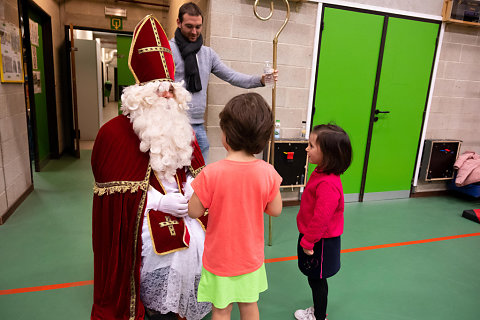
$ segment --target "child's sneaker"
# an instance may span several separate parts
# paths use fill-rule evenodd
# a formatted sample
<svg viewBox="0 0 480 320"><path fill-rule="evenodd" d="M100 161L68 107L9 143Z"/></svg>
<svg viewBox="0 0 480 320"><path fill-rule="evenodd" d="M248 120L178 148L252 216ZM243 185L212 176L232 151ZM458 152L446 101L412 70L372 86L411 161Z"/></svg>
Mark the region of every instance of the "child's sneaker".
<svg viewBox="0 0 480 320"><path fill-rule="evenodd" d="M314 310L313 306L304 310L302 309L295 311L294 315L296 319L301 320L316 320L315 316L314 315ZM327 320L327 318L324 319Z"/></svg>
<svg viewBox="0 0 480 320"><path fill-rule="evenodd" d="M294 315L297 320L316 320L315 316L314 315L314 310L313 306L306 309L300 309L295 311Z"/></svg>

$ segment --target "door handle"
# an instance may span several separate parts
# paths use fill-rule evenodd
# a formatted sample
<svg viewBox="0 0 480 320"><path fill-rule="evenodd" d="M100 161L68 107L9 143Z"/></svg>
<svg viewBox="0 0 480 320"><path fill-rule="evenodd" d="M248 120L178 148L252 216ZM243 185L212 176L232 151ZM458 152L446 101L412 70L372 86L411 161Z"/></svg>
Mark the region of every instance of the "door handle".
<svg viewBox="0 0 480 320"><path fill-rule="evenodd" d="M375 109L374 113L376 114L374 115L383 114L387 114L391 112L389 111L383 111L376 109ZM378 115L377 117L376 115L373 120L375 122L377 122L379 119Z"/></svg>

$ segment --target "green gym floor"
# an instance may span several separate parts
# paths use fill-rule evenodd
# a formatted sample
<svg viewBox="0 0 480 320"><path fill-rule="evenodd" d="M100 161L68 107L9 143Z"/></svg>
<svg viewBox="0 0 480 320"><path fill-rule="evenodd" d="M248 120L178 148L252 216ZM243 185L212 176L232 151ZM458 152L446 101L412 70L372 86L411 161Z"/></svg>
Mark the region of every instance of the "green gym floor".
<svg viewBox="0 0 480 320"><path fill-rule="evenodd" d="M329 279L329 295L328 320L395 320L399 319L466 320L480 320L480 225L461 217L462 210L480 208L480 201L449 196L355 203L347 204L345 210L345 229L342 238L342 268L338 274ZM33 174L35 189L0 229L0 319L10 320L25 319L31 320L56 319L82 320L89 319L93 292L93 256L91 246L91 208L93 179L90 168L90 151L82 150L80 161L65 155L61 160L51 160L43 172ZM297 270L296 251L297 234L295 219L298 207L285 207L280 218L273 218L273 245L265 248L266 261L269 289L260 295L259 306L261 319L293 319L295 309L308 307L312 304L307 279ZM235 307L231 319L239 319L238 311Z"/></svg>

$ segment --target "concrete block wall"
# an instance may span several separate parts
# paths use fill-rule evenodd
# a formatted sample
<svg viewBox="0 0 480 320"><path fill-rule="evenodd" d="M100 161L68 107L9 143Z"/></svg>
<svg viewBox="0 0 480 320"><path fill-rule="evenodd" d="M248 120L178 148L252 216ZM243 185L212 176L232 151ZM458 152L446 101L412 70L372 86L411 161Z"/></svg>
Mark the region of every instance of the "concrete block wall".
<svg viewBox="0 0 480 320"><path fill-rule="evenodd" d="M253 9L254 0L211 0L208 13L209 29L204 34L207 44L217 52L225 64L240 72L251 74L262 74L265 60L272 61L273 53L273 39L286 17L286 7L282 1L275 1L273 17L267 21L261 21L254 16ZM282 138L300 137L302 120L306 120L307 113L316 18L318 3L290 3L291 9L290 20L278 38L277 65L279 72L279 79L277 83L276 108L276 119L281 120ZM207 132L211 146L209 159L210 163L225 157L226 153L221 143L221 134L218 115L228 100L236 95L248 91L233 86L212 75L209 82L206 120ZM257 88L249 90L260 93L270 104L272 100L270 88ZM267 16L269 12L269 2L264 2L258 6L259 15ZM285 199L298 199L298 189L281 195Z"/></svg>
<svg viewBox="0 0 480 320"><path fill-rule="evenodd" d="M427 138L446 138L463 140L461 151L471 150L480 153L480 133L477 128L480 121L480 27L470 27L461 25L447 24L443 41L431 108L430 118L427 128Z"/></svg>
<svg viewBox="0 0 480 320"><path fill-rule="evenodd" d="M23 84L8 84L2 83L0 86L0 215L6 212L28 188L32 184L30 170L30 163L28 141L27 124L25 104L25 97L23 89Z"/></svg>
<svg viewBox="0 0 480 320"><path fill-rule="evenodd" d="M30 167L25 99L23 83L0 83L0 218L4 215L27 190L32 184ZM18 26L17 0L5 0L5 20Z"/></svg>
<svg viewBox="0 0 480 320"><path fill-rule="evenodd" d="M476 27L447 23L441 49L440 57L428 123L426 129L426 139L457 139L463 141L460 152L471 151L480 153L480 132L478 128L480 123L480 27ZM427 182L420 180L416 192L446 190L445 182Z"/></svg>

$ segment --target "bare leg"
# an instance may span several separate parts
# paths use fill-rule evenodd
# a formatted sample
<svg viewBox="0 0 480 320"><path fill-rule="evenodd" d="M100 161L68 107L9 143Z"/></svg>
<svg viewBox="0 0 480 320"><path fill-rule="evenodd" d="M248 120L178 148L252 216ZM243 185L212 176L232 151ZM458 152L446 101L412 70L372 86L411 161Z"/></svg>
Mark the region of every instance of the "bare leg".
<svg viewBox="0 0 480 320"><path fill-rule="evenodd" d="M252 302L254 303L238 303L240 314L242 320L259 320L259 312L257 302Z"/></svg>
<svg viewBox="0 0 480 320"><path fill-rule="evenodd" d="M229 320L231 315L232 308L232 304L230 304L225 308L223 309L219 309L214 306L212 306L212 316L211 320Z"/></svg>

